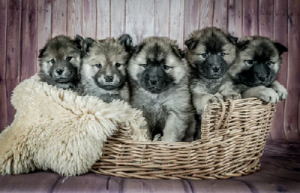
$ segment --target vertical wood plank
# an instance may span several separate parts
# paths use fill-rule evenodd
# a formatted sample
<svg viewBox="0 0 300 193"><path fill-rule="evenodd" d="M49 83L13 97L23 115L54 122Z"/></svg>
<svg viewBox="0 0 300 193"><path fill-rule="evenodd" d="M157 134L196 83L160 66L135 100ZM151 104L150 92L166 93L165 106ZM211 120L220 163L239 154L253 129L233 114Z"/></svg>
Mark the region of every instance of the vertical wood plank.
<svg viewBox="0 0 300 193"><path fill-rule="evenodd" d="M170 38L176 40L181 48L183 48L184 38L184 0L170 0Z"/></svg>
<svg viewBox="0 0 300 193"><path fill-rule="evenodd" d="M154 34L154 0L127 0L126 3L126 33L128 33L132 35L133 41L135 43L140 43L144 38L155 35Z"/></svg>
<svg viewBox="0 0 300 193"><path fill-rule="evenodd" d="M199 25L200 29L204 28L205 27L211 27L213 25L213 21L214 5L214 0L201 0L200 7L200 14Z"/></svg>
<svg viewBox="0 0 300 193"><path fill-rule="evenodd" d="M53 0L52 3L53 8L52 11L52 37L63 34L66 34L67 30L67 23L66 25L67 17L67 0Z"/></svg>
<svg viewBox="0 0 300 193"><path fill-rule="evenodd" d="M80 0L68 0L67 7L67 35L74 37L78 34L78 35L82 35L82 1Z"/></svg>
<svg viewBox="0 0 300 193"><path fill-rule="evenodd" d="M228 15L228 32L233 35L237 37L242 37L242 14L243 16L242 7L242 1L240 0L229 0Z"/></svg>
<svg viewBox="0 0 300 193"><path fill-rule="evenodd" d="M125 0L111 0L111 10L110 17L111 17L110 24L110 28L111 28L110 32L110 36L113 37L118 37L123 34L125 33L125 21L126 17L125 8Z"/></svg>
<svg viewBox="0 0 300 193"><path fill-rule="evenodd" d="M0 51L1 49L0 56L0 105L0 133L7 125L7 101L8 103L6 96L6 76L5 78L6 70L6 38L7 18L7 8L6 10L7 5L7 1L5 0L0 0L0 26L2 26L0 29Z"/></svg>
<svg viewBox="0 0 300 193"><path fill-rule="evenodd" d="M289 16L288 21L288 27L289 31L288 40L289 47L288 58L289 56L288 63L288 71L287 84L288 82L287 88L289 93L287 97L285 108L285 127L284 127L287 140L290 141L300 141L299 128L299 124L300 116L299 111L300 81L300 70L298 62L300 59L299 50L300 52L300 33L299 35L300 27L300 1L296 0L288 0L288 12Z"/></svg>
<svg viewBox="0 0 300 193"><path fill-rule="evenodd" d="M108 0L98 0L97 3L97 28L96 37L99 39L103 39L110 36L111 35L110 30L110 1Z"/></svg>
<svg viewBox="0 0 300 193"><path fill-rule="evenodd" d="M22 81L30 77L35 74L36 70L37 46L37 1L35 0L23 0L22 5L22 31L21 36L22 40L21 61L21 81Z"/></svg>
<svg viewBox="0 0 300 193"><path fill-rule="evenodd" d="M279 42L288 47L288 14L287 16L288 10L288 1L276 0L274 0L274 35L274 39ZM273 140L283 141L286 140L285 132L286 130L284 124L284 115L285 101L281 101L283 102L278 103L276 107L276 112L273 121L273 123L271 131L271 135ZM288 53L284 53L282 56L282 63L280 71L277 80L282 84L286 87L287 87L287 69L288 65L287 60Z"/></svg>
<svg viewBox="0 0 300 193"><path fill-rule="evenodd" d="M10 102L13 89L14 89L19 82L20 78L20 63L21 55L20 57L21 28L22 0L11 0L6 2L8 3L7 10L7 29L6 44L7 48L6 55L6 77L5 75L6 82L7 108L7 124L11 124L14 118L15 110L12 106Z"/></svg>
<svg viewBox="0 0 300 193"><path fill-rule="evenodd" d="M83 1L83 18L82 31L82 35L85 37L90 37L95 38L96 36L97 23L96 18L97 17L96 14L97 9L96 4L96 0L87 0Z"/></svg>
<svg viewBox="0 0 300 193"><path fill-rule="evenodd" d="M273 38L274 26L274 0L259 0L259 35L268 37Z"/></svg>
<svg viewBox="0 0 300 193"><path fill-rule="evenodd" d="M170 5L168 0L155 0L155 4L154 29L154 35L157 36L169 36L169 21L170 9L169 11Z"/></svg>
<svg viewBox="0 0 300 193"><path fill-rule="evenodd" d="M189 35L195 30L199 29L199 23L200 5L200 1L198 0L192 0L188 1L185 1L185 11L184 31L184 38L187 39L188 39Z"/></svg>
<svg viewBox="0 0 300 193"><path fill-rule="evenodd" d="M227 7L228 5L228 0L216 0L215 2L214 9L213 26L218 27L226 31L227 31L228 11Z"/></svg>
<svg viewBox="0 0 300 193"><path fill-rule="evenodd" d="M259 30L258 29L258 0L244 0L243 3L243 35L246 36L254 35L258 35Z"/></svg>
<svg viewBox="0 0 300 193"><path fill-rule="evenodd" d="M52 10L52 6L51 1L45 0L38 0L38 22L37 26L38 30L38 38L37 49L39 50L43 48L47 40L51 38L51 30ZM39 71L39 68L38 59L36 63L37 65L37 71Z"/></svg>

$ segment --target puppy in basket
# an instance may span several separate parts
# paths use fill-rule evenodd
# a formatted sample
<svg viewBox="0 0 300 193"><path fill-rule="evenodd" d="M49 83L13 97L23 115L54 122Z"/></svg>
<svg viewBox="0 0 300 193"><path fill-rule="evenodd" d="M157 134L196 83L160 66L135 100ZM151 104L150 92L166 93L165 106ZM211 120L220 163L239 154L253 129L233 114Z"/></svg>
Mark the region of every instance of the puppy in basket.
<svg viewBox="0 0 300 193"><path fill-rule="evenodd" d="M229 71L230 77L234 80L235 84L235 89L242 94L242 97L245 98L255 97L261 99L266 102L276 103L280 100L284 100L288 94L286 89L276 80L282 61L281 55L289 50L285 46L266 37L256 36L246 37L237 44L239 49L239 53L237 58L233 66Z"/></svg>
<svg viewBox="0 0 300 193"><path fill-rule="evenodd" d="M144 39L144 41L134 48L133 54L129 62L128 70L132 92L131 105L134 107L142 110L148 124L148 136L152 141L155 136L161 136L160 140L168 142L192 141L194 137L195 127L194 110L191 101L191 97L188 86L189 82L189 77L188 66L183 53L179 48L176 42L166 37L151 37Z"/></svg>
<svg viewBox="0 0 300 193"><path fill-rule="evenodd" d="M126 68L127 68L127 63L131 55L132 39L128 34L124 34L117 39L112 38L108 38L103 40L94 40L90 38L86 38L84 41L81 71L81 81L78 90L77 90L80 95L89 95L98 97L104 101L109 103L116 99L120 99L128 102L130 97L129 88L128 88Z"/></svg>
<svg viewBox="0 0 300 193"><path fill-rule="evenodd" d="M233 63L236 57L236 46L237 38L232 36L218 28L213 27L209 27L201 30L196 30L190 35L189 39L184 42L187 47L186 52L186 58L192 69L192 75L190 87L190 90L192 94L193 104L196 109L198 117L201 116L206 105L215 102L219 102L219 100L236 99L241 98L240 94L232 89L232 82L227 73L228 70ZM201 130L197 130L194 138L199 139L201 134Z"/></svg>
<svg viewBox="0 0 300 193"><path fill-rule="evenodd" d="M39 59L40 70L39 75L42 81L46 82L50 85L56 86L60 88L66 89L70 89L75 90L80 78L79 77L79 72L81 51L83 40L84 39L80 36L78 34L74 40L67 36L61 35L55 37L51 39L46 43L45 47L41 49L38 57Z"/></svg>

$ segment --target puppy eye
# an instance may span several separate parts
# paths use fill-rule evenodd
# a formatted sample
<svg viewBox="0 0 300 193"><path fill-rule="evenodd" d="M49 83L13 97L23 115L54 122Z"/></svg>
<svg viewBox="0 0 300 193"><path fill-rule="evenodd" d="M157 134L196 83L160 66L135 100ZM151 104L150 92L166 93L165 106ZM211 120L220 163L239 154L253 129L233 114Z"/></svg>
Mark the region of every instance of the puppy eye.
<svg viewBox="0 0 300 193"><path fill-rule="evenodd" d="M120 63L116 63L115 65L118 69L121 65Z"/></svg>
<svg viewBox="0 0 300 193"><path fill-rule="evenodd" d="M73 57L68 57L67 56L66 61L70 61L72 58Z"/></svg>
<svg viewBox="0 0 300 193"><path fill-rule="evenodd" d="M209 55L207 53L204 53L200 54L203 58L205 58Z"/></svg>
<svg viewBox="0 0 300 193"><path fill-rule="evenodd" d="M166 70L170 69L170 67L166 65L163 65L163 69Z"/></svg>
<svg viewBox="0 0 300 193"><path fill-rule="evenodd" d="M273 64L273 62L271 61L267 61L266 64L269 65Z"/></svg>
<svg viewBox="0 0 300 193"><path fill-rule="evenodd" d="M220 56L223 57L227 54L226 53L222 53L224 52L220 53Z"/></svg>
<svg viewBox="0 0 300 193"><path fill-rule="evenodd" d="M246 63L252 65L254 62L254 60L246 60Z"/></svg>
<svg viewBox="0 0 300 193"><path fill-rule="evenodd" d="M53 64L55 61L54 59L51 59L50 62L51 63Z"/></svg>
<svg viewBox="0 0 300 193"><path fill-rule="evenodd" d="M94 65L98 68L101 68L102 65L99 63L100 64L96 64Z"/></svg>
<svg viewBox="0 0 300 193"><path fill-rule="evenodd" d="M142 67L147 68L149 67L149 64L141 64Z"/></svg>

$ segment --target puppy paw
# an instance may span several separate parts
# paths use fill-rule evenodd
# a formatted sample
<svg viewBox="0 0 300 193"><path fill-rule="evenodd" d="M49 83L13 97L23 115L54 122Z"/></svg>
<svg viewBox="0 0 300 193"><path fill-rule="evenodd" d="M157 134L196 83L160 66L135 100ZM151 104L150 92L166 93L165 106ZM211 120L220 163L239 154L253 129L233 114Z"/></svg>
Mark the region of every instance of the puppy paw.
<svg viewBox="0 0 300 193"><path fill-rule="evenodd" d="M231 100L241 99L241 97L242 99L241 94L234 92L227 92L229 93L224 93L223 96L224 101Z"/></svg>
<svg viewBox="0 0 300 193"><path fill-rule="evenodd" d="M153 139L153 141L162 141L162 137L161 134L156 134Z"/></svg>
<svg viewBox="0 0 300 193"><path fill-rule="evenodd" d="M257 98L259 98L268 103L277 103L279 100L279 95L271 88L266 88L265 90L261 90L261 91L257 93Z"/></svg>
<svg viewBox="0 0 300 193"><path fill-rule="evenodd" d="M285 87L280 84L275 84L277 85L273 85L272 87L278 95L279 96L279 100L283 100L286 99L286 98L288 94L288 93Z"/></svg>

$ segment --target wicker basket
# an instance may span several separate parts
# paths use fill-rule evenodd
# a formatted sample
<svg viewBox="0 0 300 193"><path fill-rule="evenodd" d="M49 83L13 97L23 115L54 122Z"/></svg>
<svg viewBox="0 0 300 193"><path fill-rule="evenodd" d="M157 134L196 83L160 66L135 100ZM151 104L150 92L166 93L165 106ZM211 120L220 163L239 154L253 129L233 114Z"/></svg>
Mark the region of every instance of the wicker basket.
<svg viewBox="0 0 300 193"><path fill-rule="evenodd" d="M103 150L103 155L99 161L92 167L91 171L97 173L122 177L149 179L224 179L248 174L260 169L259 159L263 152L266 139L268 136L273 115L275 110L275 106L270 104L264 104L261 100L250 98L252 99L243 99L219 103L215 103L208 106L203 114L201 139L190 143L184 142L167 143L159 141L155 142L143 142L130 140L129 132L121 128L119 133L110 138L104 145Z"/></svg>

